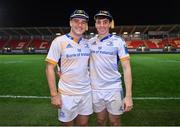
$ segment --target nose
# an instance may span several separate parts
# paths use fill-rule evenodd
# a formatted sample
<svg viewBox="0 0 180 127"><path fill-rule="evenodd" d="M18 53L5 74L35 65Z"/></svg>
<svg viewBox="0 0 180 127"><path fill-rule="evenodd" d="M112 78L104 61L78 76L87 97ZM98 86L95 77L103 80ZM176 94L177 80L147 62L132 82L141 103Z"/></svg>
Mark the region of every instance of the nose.
<svg viewBox="0 0 180 127"><path fill-rule="evenodd" d="M104 26L104 23L102 22L100 22L99 26L102 27Z"/></svg>
<svg viewBox="0 0 180 127"><path fill-rule="evenodd" d="M82 22L78 22L78 26L82 26L84 24Z"/></svg>

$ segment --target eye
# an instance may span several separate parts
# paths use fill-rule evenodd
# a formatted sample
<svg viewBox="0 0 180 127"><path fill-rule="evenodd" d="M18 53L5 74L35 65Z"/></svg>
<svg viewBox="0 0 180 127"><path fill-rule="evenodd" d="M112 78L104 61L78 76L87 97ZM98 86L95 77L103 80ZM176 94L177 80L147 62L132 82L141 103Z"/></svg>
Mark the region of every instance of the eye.
<svg viewBox="0 0 180 127"><path fill-rule="evenodd" d="M78 20L76 19L71 20L75 23L78 23Z"/></svg>
<svg viewBox="0 0 180 127"><path fill-rule="evenodd" d="M105 21L102 23L107 24L109 23L109 20L103 20Z"/></svg>
<svg viewBox="0 0 180 127"><path fill-rule="evenodd" d="M99 24L102 22L99 20L97 20L96 23Z"/></svg>
<svg viewBox="0 0 180 127"><path fill-rule="evenodd" d="M109 23L107 22L109 21L104 21L105 24Z"/></svg>
<svg viewBox="0 0 180 127"><path fill-rule="evenodd" d="M72 21L77 24L79 24L86 25L87 21L85 20L73 19Z"/></svg>
<svg viewBox="0 0 180 127"><path fill-rule="evenodd" d="M85 25L87 22L86 21L82 21L81 24Z"/></svg>

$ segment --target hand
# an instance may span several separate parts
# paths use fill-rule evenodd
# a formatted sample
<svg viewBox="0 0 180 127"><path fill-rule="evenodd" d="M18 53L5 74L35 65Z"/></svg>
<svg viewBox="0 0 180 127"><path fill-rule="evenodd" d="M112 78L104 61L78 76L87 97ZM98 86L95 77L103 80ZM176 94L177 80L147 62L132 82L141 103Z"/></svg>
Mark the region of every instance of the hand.
<svg viewBox="0 0 180 127"><path fill-rule="evenodd" d="M56 95L51 97L51 104L57 108L61 108L62 104L61 95L59 94Z"/></svg>
<svg viewBox="0 0 180 127"><path fill-rule="evenodd" d="M61 71L57 71L57 74L60 79L61 76Z"/></svg>
<svg viewBox="0 0 180 127"><path fill-rule="evenodd" d="M125 97L124 100L124 111L127 112L131 110L132 110L133 106L133 104L132 97Z"/></svg>

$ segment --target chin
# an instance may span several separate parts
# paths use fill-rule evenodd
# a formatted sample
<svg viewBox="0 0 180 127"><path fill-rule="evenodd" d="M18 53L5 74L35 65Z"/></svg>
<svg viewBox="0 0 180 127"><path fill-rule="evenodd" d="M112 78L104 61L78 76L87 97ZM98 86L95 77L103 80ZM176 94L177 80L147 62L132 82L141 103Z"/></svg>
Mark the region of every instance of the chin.
<svg viewBox="0 0 180 127"><path fill-rule="evenodd" d="M80 32L76 32L76 34L81 35L86 31L82 31Z"/></svg>

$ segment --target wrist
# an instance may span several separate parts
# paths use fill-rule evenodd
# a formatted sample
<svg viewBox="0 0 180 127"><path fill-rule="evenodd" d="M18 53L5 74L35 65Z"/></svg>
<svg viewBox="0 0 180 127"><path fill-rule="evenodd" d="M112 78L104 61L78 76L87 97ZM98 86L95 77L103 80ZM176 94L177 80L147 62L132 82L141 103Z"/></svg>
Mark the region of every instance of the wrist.
<svg viewBox="0 0 180 127"><path fill-rule="evenodd" d="M51 94L51 97L55 97L56 96L61 95L59 92L55 94Z"/></svg>
<svg viewBox="0 0 180 127"><path fill-rule="evenodd" d="M54 93L50 95L52 96L50 97L54 97L58 95L58 93Z"/></svg>
<svg viewBox="0 0 180 127"><path fill-rule="evenodd" d="M124 96L127 98L132 98L132 96Z"/></svg>

